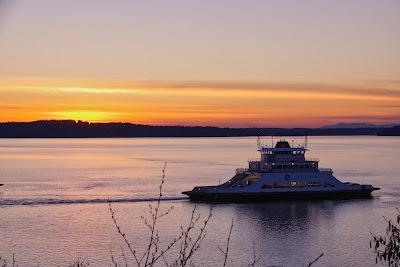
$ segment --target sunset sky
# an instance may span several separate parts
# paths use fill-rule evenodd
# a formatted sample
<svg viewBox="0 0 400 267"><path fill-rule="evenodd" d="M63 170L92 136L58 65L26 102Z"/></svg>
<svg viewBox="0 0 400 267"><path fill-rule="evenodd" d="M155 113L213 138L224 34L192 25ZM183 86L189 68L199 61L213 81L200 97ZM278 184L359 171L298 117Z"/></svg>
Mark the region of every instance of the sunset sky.
<svg viewBox="0 0 400 267"><path fill-rule="evenodd" d="M312 127L343 122L400 123L400 0L336 0L251 1L221 0L182 1L168 0L153 1L47 0L0 0L0 121L29 121L43 119L77 119L98 122L127 122L166 125L208 125L242 127L264 126L297 127Z"/></svg>

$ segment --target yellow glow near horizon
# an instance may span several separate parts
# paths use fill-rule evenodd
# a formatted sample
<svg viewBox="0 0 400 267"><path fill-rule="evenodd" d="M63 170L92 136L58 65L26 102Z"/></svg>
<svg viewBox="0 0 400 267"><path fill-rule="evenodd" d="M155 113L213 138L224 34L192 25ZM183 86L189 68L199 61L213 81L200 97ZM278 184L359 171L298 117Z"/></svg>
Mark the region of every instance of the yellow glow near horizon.
<svg viewBox="0 0 400 267"><path fill-rule="evenodd" d="M109 82L81 82L49 80L13 81L8 79L0 80L0 121L25 121L47 119L66 119L96 122L127 122L149 124L207 125L245 127L261 126L298 127L310 127L341 122L362 122L381 123L400 122L399 111L400 91L392 86L377 85L381 90L376 90L370 85L305 85L226 83L131 83L121 84Z"/></svg>
<svg viewBox="0 0 400 267"><path fill-rule="evenodd" d="M72 110L70 111L60 111L48 112L43 115L46 116L50 116L55 119L58 120L73 120L78 121L78 120L90 122L101 122L114 121L112 120L119 116L119 114L111 112L98 111L82 110Z"/></svg>

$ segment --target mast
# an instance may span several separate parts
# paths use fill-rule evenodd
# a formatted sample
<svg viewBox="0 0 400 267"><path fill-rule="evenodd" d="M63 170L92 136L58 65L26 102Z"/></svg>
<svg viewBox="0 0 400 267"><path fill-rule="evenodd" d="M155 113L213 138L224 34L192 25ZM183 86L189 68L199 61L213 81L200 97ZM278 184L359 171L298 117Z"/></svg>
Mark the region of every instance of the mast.
<svg viewBox="0 0 400 267"><path fill-rule="evenodd" d="M307 150L308 138L307 133L305 136L305 147Z"/></svg>

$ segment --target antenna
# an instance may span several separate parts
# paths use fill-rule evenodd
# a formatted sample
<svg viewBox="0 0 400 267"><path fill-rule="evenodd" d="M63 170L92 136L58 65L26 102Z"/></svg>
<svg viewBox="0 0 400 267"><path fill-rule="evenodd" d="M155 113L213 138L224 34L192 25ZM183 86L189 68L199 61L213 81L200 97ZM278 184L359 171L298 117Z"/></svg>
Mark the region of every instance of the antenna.
<svg viewBox="0 0 400 267"><path fill-rule="evenodd" d="M271 139L271 148L275 147L274 146L273 144L274 140L273 142L274 136L272 134Z"/></svg>
<svg viewBox="0 0 400 267"><path fill-rule="evenodd" d="M260 150L261 146L261 142L259 134L257 137L257 146Z"/></svg>
<svg viewBox="0 0 400 267"><path fill-rule="evenodd" d="M305 147L307 150L308 140L308 136L309 135L305 134Z"/></svg>

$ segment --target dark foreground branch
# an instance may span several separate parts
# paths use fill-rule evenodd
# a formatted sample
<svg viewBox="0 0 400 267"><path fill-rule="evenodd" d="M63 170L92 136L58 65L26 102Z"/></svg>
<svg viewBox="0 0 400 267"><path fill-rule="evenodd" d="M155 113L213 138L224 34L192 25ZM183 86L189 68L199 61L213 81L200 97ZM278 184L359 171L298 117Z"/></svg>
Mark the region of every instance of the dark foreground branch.
<svg viewBox="0 0 400 267"><path fill-rule="evenodd" d="M387 223L386 230L384 235L375 235L371 233L372 237L370 243L370 247L373 248L376 255L375 261L377 262L380 261L388 264L388 266L395 267L400 266L400 211L397 209L398 214L395 221L389 220L384 217L384 219Z"/></svg>

